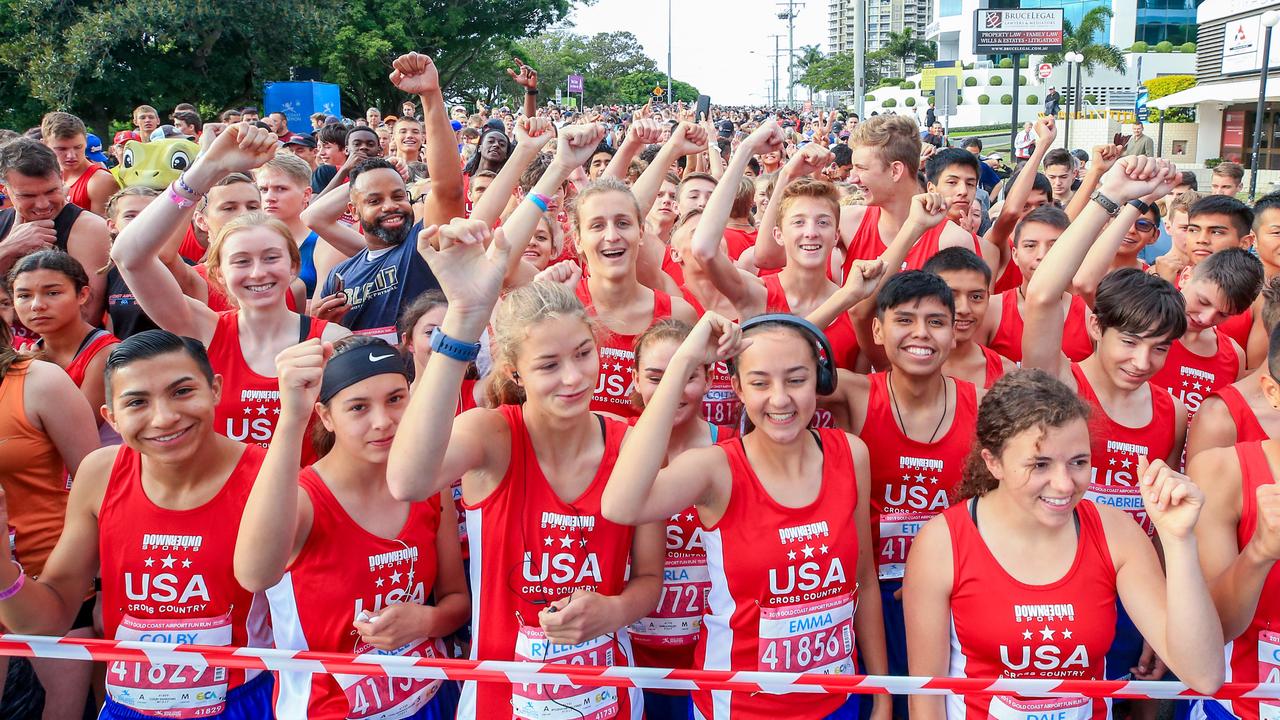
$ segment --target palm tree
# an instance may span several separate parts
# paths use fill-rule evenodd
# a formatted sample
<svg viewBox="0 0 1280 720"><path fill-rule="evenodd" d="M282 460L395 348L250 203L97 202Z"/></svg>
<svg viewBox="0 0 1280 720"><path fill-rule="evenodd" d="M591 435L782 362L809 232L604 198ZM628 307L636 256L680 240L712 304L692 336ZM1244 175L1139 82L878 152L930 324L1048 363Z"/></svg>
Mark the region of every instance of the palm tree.
<svg viewBox="0 0 1280 720"><path fill-rule="evenodd" d="M798 48L794 61L794 65L797 77L802 84L805 73L810 69L823 61L825 57L819 45L809 45ZM808 85L808 100L812 102L814 89L812 85Z"/></svg>
<svg viewBox="0 0 1280 720"><path fill-rule="evenodd" d="M887 40L881 48L885 53L897 59L899 72L898 77L905 77L907 60L911 59L917 69L922 62L936 58L936 44L915 36L913 28L908 27L900 32L889 32Z"/></svg>
<svg viewBox="0 0 1280 720"><path fill-rule="evenodd" d="M1079 26L1075 26L1070 20L1063 18L1063 47L1061 51L1044 55L1043 62L1056 65L1062 63L1066 52L1073 51L1081 54L1084 59L1080 65L1082 70L1090 75L1099 65L1119 71L1123 71L1125 67L1124 54L1119 48L1108 43L1098 43L1094 41L1095 36L1106 36L1106 22L1114 16L1113 10L1105 6L1096 6L1085 13Z"/></svg>

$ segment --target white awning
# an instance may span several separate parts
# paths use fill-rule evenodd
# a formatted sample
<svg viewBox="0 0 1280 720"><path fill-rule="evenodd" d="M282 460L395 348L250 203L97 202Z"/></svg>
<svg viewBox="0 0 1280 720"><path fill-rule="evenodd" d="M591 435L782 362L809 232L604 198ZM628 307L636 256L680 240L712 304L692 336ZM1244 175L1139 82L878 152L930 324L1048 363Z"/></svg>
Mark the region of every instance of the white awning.
<svg viewBox="0 0 1280 720"><path fill-rule="evenodd" d="M1260 82L1258 78L1200 85L1148 102L1149 107L1160 109L1191 106L1204 102L1216 102L1226 104L1232 104L1249 101L1256 101ZM1280 75L1271 75L1268 80L1266 91L1267 99L1272 100L1280 99Z"/></svg>

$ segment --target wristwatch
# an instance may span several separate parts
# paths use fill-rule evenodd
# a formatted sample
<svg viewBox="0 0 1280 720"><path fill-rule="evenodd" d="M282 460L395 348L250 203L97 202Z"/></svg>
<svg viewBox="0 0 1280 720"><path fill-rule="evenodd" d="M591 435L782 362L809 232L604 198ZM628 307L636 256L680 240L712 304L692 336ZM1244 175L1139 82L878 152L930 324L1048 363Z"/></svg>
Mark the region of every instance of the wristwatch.
<svg viewBox="0 0 1280 720"><path fill-rule="evenodd" d="M430 346L433 352L438 353L446 357L462 362L473 362L477 357L481 348L480 342L469 343L450 337L438 327L432 332Z"/></svg>
<svg viewBox="0 0 1280 720"><path fill-rule="evenodd" d="M1120 210L1120 205L1103 194L1099 191L1096 191L1091 195L1090 200L1098 204L1112 217L1117 216Z"/></svg>
<svg viewBox="0 0 1280 720"><path fill-rule="evenodd" d="M1140 215L1146 214L1150 209L1150 205L1138 199L1130 200L1128 204L1138 210Z"/></svg>

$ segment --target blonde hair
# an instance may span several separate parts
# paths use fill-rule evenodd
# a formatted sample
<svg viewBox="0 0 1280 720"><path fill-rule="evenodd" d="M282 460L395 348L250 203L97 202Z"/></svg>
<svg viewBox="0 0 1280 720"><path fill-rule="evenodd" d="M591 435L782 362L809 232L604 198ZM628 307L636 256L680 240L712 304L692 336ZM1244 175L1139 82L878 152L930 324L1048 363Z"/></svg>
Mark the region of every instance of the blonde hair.
<svg viewBox="0 0 1280 720"><path fill-rule="evenodd" d="M789 207L801 198L812 198L825 201L830 204L834 217L838 220L840 216L840 199L839 192L832 183L810 178L802 178L785 186L779 205L779 221L786 216Z"/></svg>
<svg viewBox="0 0 1280 720"><path fill-rule="evenodd" d="M637 223L642 221L639 204L630 188L620 180L612 177L604 177L590 183L577 194L571 206L572 221L575 234L581 236L580 219L580 209L587 200L594 196L612 192L623 193L630 202L630 206L634 211Z"/></svg>
<svg viewBox="0 0 1280 720"><path fill-rule="evenodd" d="M278 153L259 168L259 175L265 171L274 171L286 175L297 185L305 189L310 187L312 171L308 163L297 156L289 153Z"/></svg>
<svg viewBox="0 0 1280 720"><path fill-rule="evenodd" d="M41 127L41 134L43 140L66 139L87 135L86 127L81 119L69 113L55 111L48 113L42 118Z"/></svg>
<svg viewBox="0 0 1280 720"><path fill-rule="evenodd" d="M543 320L564 317L579 318L594 336L595 324L572 290L559 283L540 280L516 289L504 297L494 314L492 324L492 351L496 366L500 367L486 391L488 405L521 404L525 399L525 391L512 379L511 371L531 328Z"/></svg>
<svg viewBox="0 0 1280 720"><path fill-rule="evenodd" d="M225 243L232 234L251 228L264 227L276 233L282 241L290 260L291 267L295 275L299 271L301 263L299 249L288 227L281 221L262 212L254 211L237 216L226 224L208 246L204 262L210 279L216 282L224 292L229 292L223 281L220 266L222 258L221 254Z"/></svg>
<svg viewBox="0 0 1280 720"><path fill-rule="evenodd" d="M859 124L850 139L850 145L855 147L866 146L875 148L882 162L887 165L895 161L903 163L908 171L914 176L919 166L921 149L921 140L916 122L906 116L894 115L878 115Z"/></svg>

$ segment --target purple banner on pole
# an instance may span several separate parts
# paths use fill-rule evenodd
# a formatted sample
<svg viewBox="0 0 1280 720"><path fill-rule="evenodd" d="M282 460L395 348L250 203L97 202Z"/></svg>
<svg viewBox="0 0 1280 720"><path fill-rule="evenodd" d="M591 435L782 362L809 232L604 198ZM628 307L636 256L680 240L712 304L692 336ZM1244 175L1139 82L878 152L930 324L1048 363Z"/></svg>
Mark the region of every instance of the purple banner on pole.
<svg viewBox="0 0 1280 720"><path fill-rule="evenodd" d="M579 75L568 75L568 93L583 93L583 76Z"/></svg>

